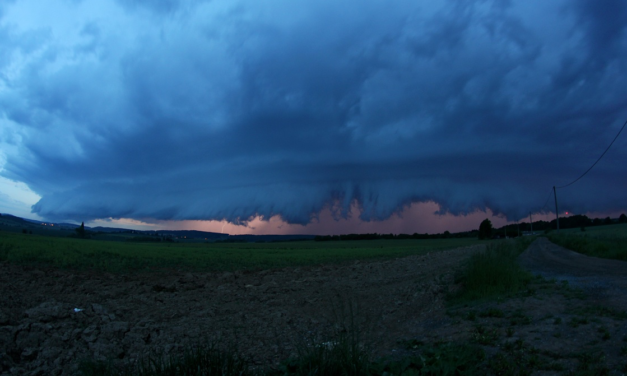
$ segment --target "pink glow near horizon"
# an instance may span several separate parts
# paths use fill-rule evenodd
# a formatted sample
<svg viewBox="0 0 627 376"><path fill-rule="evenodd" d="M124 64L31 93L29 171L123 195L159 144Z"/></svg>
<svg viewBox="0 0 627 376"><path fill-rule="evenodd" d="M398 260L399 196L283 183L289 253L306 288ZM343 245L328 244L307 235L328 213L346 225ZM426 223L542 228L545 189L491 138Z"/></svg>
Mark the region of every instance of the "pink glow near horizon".
<svg viewBox="0 0 627 376"><path fill-rule="evenodd" d="M309 234L332 235L354 233L405 233L409 234L418 233L440 233L446 231L455 232L466 231L477 229L481 221L487 218L497 227L516 222L510 221L503 217L494 215L490 210L474 212L466 215L435 214L440 208L438 204L433 202L411 204L399 213L383 221L363 221L359 219L360 211L358 205L353 205L347 218L335 219L329 209L325 209L307 225L289 224L284 221L278 216L274 216L266 220L259 217L252 218L246 225L238 225L222 221L166 221L157 223L157 227L161 229L182 230L195 230L230 234L234 235L243 234ZM549 214L535 214L532 220L551 220Z"/></svg>
<svg viewBox="0 0 627 376"><path fill-rule="evenodd" d="M281 235L294 234L335 235L353 233L391 233L395 234L404 233L408 234L419 233L441 233L445 231L456 232L468 231L478 229L480 222L487 218L491 221L494 227L501 227L508 224L530 221L528 216L520 221L508 221L505 217L494 215L491 210L474 212L466 215L436 214L441 207L435 202L412 203L398 213L383 221L364 221L359 219L360 211L358 204L352 206L347 218L335 219L330 209L325 209L307 225L289 224L284 221L277 215L266 220L260 217L256 217L248 221L247 225L239 225L222 221L206 221L196 220L145 222L128 219L121 219L106 221L94 221L88 225L93 226L121 227L142 230L194 230L229 234L234 235L248 234L263 235L276 234ZM531 213L533 221L552 221L555 217L555 213ZM610 213L593 212L584 214L591 218L604 218L608 216L616 218L623 212L618 211ZM562 213L561 217L575 215L569 211L569 215Z"/></svg>

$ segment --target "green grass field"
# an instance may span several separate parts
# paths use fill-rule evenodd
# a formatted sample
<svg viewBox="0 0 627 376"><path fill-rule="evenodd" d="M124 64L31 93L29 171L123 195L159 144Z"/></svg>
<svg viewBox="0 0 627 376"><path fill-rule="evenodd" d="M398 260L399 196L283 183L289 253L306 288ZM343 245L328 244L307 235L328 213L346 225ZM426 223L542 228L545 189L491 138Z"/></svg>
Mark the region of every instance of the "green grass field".
<svg viewBox="0 0 627 376"><path fill-rule="evenodd" d="M549 240L564 247L583 254L596 257L621 260L627 261L627 224L616 224L603 226L586 227L584 232L579 229L573 229L561 230L559 234L552 232L548 234Z"/></svg>
<svg viewBox="0 0 627 376"><path fill-rule="evenodd" d="M364 259L399 257L480 244L476 239L391 240L349 241L323 242L308 241L265 243L213 243L193 244L171 243L132 243L53 237L12 233L4 231L0 233L0 260L16 263L34 264L74 269L87 269L111 272L119 272L162 269L211 270L262 269L301 265L310 265Z"/></svg>

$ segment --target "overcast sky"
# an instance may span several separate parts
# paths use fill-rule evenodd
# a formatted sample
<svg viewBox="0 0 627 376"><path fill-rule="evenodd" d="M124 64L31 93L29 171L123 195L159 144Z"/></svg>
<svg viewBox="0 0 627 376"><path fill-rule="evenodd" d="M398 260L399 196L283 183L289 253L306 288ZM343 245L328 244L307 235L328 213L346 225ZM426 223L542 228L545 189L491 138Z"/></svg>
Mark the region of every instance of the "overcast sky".
<svg viewBox="0 0 627 376"><path fill-rule="evenodd" d="M117 221L154 226L212 223L223 228L288 228L302 232L349 232L358 223L370 232L423 232L479 226L464 223L488 216L506 222L541 212L553 185L566 185L584 172L607 147L627 119L627 3L623 0L384 1L278 0L258 1L138 0L2 0L0 10L0 211L57 221ZM581 213L616 213L627 210L627 131L596 167L578 183L558 191L560 210ZM553 201L543 210L554 210Z"/></svg>

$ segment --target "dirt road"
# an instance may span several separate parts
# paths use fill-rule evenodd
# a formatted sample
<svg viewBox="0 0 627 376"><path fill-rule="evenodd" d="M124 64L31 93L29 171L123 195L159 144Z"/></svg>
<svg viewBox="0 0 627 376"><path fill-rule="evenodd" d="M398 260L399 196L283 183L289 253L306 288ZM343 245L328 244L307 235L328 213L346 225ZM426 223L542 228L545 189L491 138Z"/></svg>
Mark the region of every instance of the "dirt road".
<svg viewBox="0 0 627 376"><path fill-rule="evenodd" d="M543 237L535 240L525 252L519 256L519 261L522 266L535 273L550 279L565 280L574 286L581 288L589 293L591 297L620 309L627 309L627 262L591 257L571 251L552 243L547 239Z"/></svg>

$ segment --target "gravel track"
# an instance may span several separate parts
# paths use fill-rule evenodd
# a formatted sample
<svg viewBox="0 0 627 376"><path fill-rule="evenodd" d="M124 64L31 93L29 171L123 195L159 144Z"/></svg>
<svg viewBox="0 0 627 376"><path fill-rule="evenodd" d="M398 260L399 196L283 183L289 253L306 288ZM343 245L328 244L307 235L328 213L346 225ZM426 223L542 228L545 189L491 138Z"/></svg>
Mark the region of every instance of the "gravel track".
<svg viewBox="0 0 627 376"><path fill-rule="evenodd" d="M540 237L531 244L519 257L520 264L534 273L539 274L546 278L567 281L572 285L581 288L589 293L592 298L620 309L627 309L627 262L616 260L604 259L583 255L554 244L544 237Z"/></svg>

